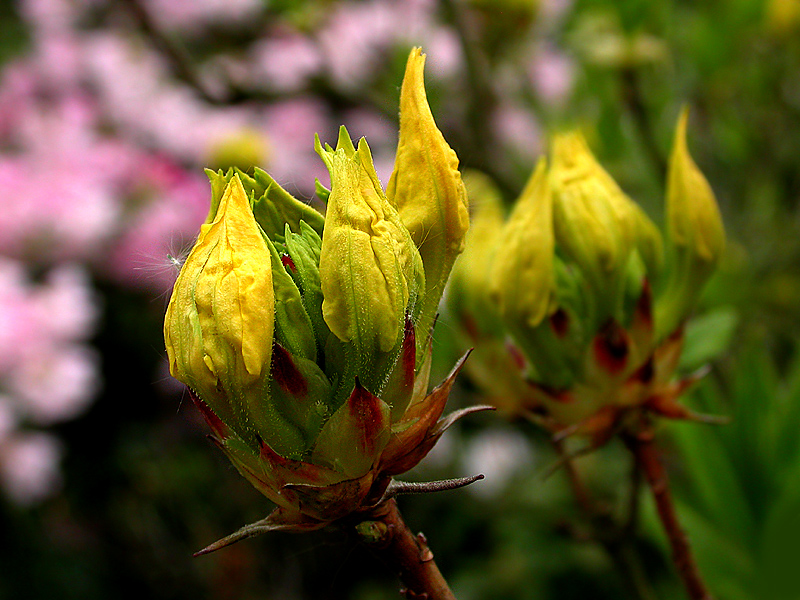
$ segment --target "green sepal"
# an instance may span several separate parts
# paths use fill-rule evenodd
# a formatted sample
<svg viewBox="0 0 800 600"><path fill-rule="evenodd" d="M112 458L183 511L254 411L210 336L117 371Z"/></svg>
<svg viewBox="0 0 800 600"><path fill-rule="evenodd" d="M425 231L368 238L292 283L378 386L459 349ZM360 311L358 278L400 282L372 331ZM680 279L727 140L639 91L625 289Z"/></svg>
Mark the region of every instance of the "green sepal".
<svg viewBox="0 0 800 600"><path fill-rule="evenodd" d="M332 412L329 404L331 400L331 385L325 374L315 362L292 354L279 344L274 345L270 385L270 401L278 412L293 425L302 437L302 445L288 454L280 451L275 445L266 440L280 454L297 458L310 449L325 421Z"/></svg>
<svg viewBox="0 0 800 600"><path fill-rule="evenodd" d="M327 188L320 182L318 178L315 178L315 193L323 202L327 204L331 191Z"/></svg>
<svg viewBox="0 0 800 600"><path fill-rule="evenodd" d="M312 323L319 348L323 348L330 333L329 329L322 316L322 306L323 298L319 272L319 261L321 246L321 239L315 230L303 221L300 221L300 234L291 232L287 224L285 235L286 248L296 268L295 277L300 282L303 303Z"/></svg>
<svg viewBox="0 0 800 600"><path fill-rule="evenodd" d="M312 462L333 468L349 477L355 478L362 476L373 467L388 442L391 432L391 419L389 406L371 393L356 379L354 388L348 399L332 416L321 430L312 454Z"/></svg>
<svg viewBox="0 0 800 600"><path fill-rule="evenodd" d="M272 257L272 265L273 285L275 300L275 338L294 355L311 360L316 360L316 340L312 323L303 303L300 292L292 277L287 271L275 246L269 238L265 236L266 241Z"/></svg>
<svg viewBox="0 0 800 600"><path fill-rule="evenodd" d="M223 176L220 170L216 174L230 180L234 173L238 174L253 205L253 212L256 220L271 240L283 243L284 239L284 224L288 223L293 231L299 231L299 223L302 219L321 235L324 224L324 217L312 207L296 199L279 185L271 176L261 169L255 168L252 176L237 169L231 169ZM217 210L212 196L212 211ZM212 194L214 182L212 180Z"/></svg>
<svg viewBox="0 0 800 600"><path fill-rule="evenodd" d="M587 330L592 331L591 318L587 318L587 314L592 314L593 308L587 304L592 299L591 295L584 294L585 284L581 275L576 269L571 268L557 254L554 258L554 271L556 283L556 298L548 316L538 326L531 328L523 320L516 325L509 323L509 330L514 333L513 337L528 359L529 377L535 382L556 390L567 389L579 377L586 344Z"/></svg>
<svg viewBox="0 0 800 600"><path fill-rule="evenodd" d="M224 173L221 169L216 171L209 169L204 169L210 183L212 194L208 216L205 221L207 224L213 222L225 190L233 175L233 170L229 169Z"/></svg>
<svg viewBox="0 0 800 600"><path fill-rule="evenodd" d="M229 437L217 443L243 477L261 493L278 505L287 506L286 501L281 497L280 492L273 484L273 478L269 472L269 466L260 460L260 453L258 448L254 448L237 437Z"/></svg>

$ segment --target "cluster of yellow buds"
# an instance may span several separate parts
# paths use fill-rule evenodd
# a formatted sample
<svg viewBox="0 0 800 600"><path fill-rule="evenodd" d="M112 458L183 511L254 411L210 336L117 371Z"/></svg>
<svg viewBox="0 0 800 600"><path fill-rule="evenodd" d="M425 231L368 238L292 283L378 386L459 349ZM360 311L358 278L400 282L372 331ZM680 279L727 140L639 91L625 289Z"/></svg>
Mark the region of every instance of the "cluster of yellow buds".
<svg viewBox="0 0 800 600"><path fill-rule="evenodd" d="M669 167L666 200L666 238L595 159L579 131L559 135L553 140L550 164L542 157L507 220L499 196L485 180L470 174L467 181L475 212L466 250L454 269L449 305L470 345L477 346L467 372L493 403L511 413L525 415L562 434L581 432L602 440L623 425L627 417L643 410L681 419L694 416L675 400L693 379L674 379L683 340L683 325L697 301L704 283L715 270L726 240L720 214L710 187L689 154L686 141L687 112L679 119Z"/></svg>
<svg viewBox="0 0 800 600"><path fill-rule="evenodd" d="M354 144L343 127L335 149L316 140L316 149L331 173L331 190L318 185L318 193L327 204L325 216L289 195L266 172L209 171L213 196L208 218L178 277L167 312L164 331L172 375L187 385L212 429L213 438L241 473L278 507L263 526L311 530L378 503L394 475L407 471L423 458L453 419L440 420L456 371L428 395L432 322L452 265L463 248L469 221L466 194L458 169L458 159L437 128L427 102L423 80L424 55L416 48L409 57L401 92L400 134L395 168L385 192L379 182L366 140Z"/></svg>

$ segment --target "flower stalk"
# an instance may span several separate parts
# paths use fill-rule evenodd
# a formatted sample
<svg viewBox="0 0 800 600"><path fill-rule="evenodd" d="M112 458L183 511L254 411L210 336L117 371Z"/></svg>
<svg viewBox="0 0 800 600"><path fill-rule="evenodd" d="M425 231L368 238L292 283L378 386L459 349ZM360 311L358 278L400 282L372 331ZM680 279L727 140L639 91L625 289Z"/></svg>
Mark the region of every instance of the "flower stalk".
<svg viewBox="0 0 800 600"><path fill-rule="evenodd" d="M403 587L400 592L406 599L447 600L455 600L455 596L437 566L424 534L420 533L414 535L404 521L394 499L389 499L378 506L362 521L356 527L357 536L380 557L398 570Z"/></svg>
<svg viewBox="0 0 800 600"><path fill-rule="evenodd" d="M655 501L660 521L670 543L673 563L691 600L714 600L699 571L687 537L679 522L670 490L669 480L655 443L655 436L652 426L644 425L636 431L623 436L625 443L635 458L640 470L644 475Z"/></svg>

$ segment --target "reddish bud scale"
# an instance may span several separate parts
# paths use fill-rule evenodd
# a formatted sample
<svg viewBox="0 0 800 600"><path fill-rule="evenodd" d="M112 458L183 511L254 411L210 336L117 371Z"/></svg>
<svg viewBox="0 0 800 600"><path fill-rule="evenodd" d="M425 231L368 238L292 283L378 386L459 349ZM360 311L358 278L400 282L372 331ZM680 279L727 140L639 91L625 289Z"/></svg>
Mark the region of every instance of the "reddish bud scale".
<svg viewBox="0 0 800 600"><path fill-rule="evenodd" d="M524 371L526 366L525 358L522 352L515 345L508 341L506 343L506 347L514 363L520 371Z"/></svg>
<svg viewBox="0 0 800 600"><path fill-rule="evenodd" d="M283 390L292 395L299 398L304 398L308 393L308 386L307 382L295 364L290 353L279 344L274 342L272 358L272 368L271 375L273 379Z"/></svg>
<svg viewBox="0 0 800 600"><path fill-rule="evenodd" d="M603 367L607 372L613 375L620 374L624 369L626 365L629 352L629 342L627 334L621 326L611 318L600 330L593 340L593 347L597 363Z"/></svg>
<svg viewBox="0 0 800 600"><path fill-rule="evenodd" d="M470 339L474 341L478 341L480 337L480 331L477 325L476 320L470 315L462 312L460 319Z"/></svg>
<svg viewBox="0 0 800 600"><path fill-rule="evenodd" d="M356 378L354 390L347 402L347 408L362 434L359 438L360 450L365 454L375 454L378 450L375 445L385 425L380 405L381 401L362 386L358 378Z"/></svg>
<svg viewBox="0 0 800 600"><path fill-rule="evenodd" d="M416 358L416 342L414 325L409 315L406 315L404 337L401 357L403 373L403 381L404 385L413 388L415 376Z"/></svg>
<svg viewBox="0 0 800 600"><path fill-rule="evenodd" d="M638 300L634 310L633 323L645 328L653 329L652 298L652 291L648 280L645 278L642 288L642 292Z"/></svg>
<svg viewBox="0 0 800 600"><path fill-rule="evenodd" d="M558 338L562 338L566 336L569 330L569 316L562 308L558 308L551 316L549 320L550 325L554 333Z"/></svg>
<svg viewBox="0 0 800 600"><path fill-rule="evenodd" d="M645 385L651 384L655 376L655 367L652 355L647 361L632 374L630 380Z"/></svg>
<svg viewBox="0 0 800 600"><path fill-rule="evenodd" d="M264 441L260 439L260 458L267 464L272 465L283 471L285 475L292 474L293 478L301 481L306 484L324 485L328 483L326 470L310 463L290 459L282 456L277 453ZM285 485L288 481L288 477L285 477L286 481L281 482Z"/></svg>
<svg viewBox="0 0 800 600"><path fill-rule="evenodd" d="M297 269L295 264L293 260L289 255L285 253L281 255L281 261L284 267L290 269L292 273L296 273Z"/></svg>
<svg viewBox="0 0 800 600"><path fill-rule="evenodd" d="M197 408L199 409L205 420L215 435L223 439L227 437L229 433L228 427L190 388L187 388L190 397Z"/></svg>

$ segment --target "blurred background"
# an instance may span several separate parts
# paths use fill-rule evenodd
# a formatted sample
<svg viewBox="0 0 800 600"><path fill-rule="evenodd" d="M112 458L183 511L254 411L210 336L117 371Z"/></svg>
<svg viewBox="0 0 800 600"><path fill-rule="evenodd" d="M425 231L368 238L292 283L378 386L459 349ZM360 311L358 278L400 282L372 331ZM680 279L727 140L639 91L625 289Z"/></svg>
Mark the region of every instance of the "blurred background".
<svg viewBox="0 0 800 600"><path fill-rule="evenodd" d="M368 139L384 184L391 171L397 134L397 105L405 58L413 44L427 52L427 93L438 123L465 167L492 176L509 203L516 197L553 130L581 125L601 162L657 223L662 221L665 165L679 109L690 106L690 148L719 198L729 237L727 257L705 294L700 318L690 327L685 368L711 361L712 371L685 401L696 409L732 417L729 425L668 424L660 431L680 511L711 589L722 599L800 599L793 577L800 544L800 28L800 0L409 0L0 0L0 599L383 599L398 598L394 573L342 532L272 533L195 560L192 552L269 512L269 503L246 483L205 438L206 426L168 372L160 326L176 270L205 217L210 192L202 167L262 166L291 192L314 203L314 179L329 180L313 149L313 134L333 143L339 124ZM419 480L486 473L487 479L461 491L400 499L411 529L424 531L459 599L625 599L626 581L575 505L561 472L546 476L555 458L533 426L484 413L451 430L410 478ZM655 598L682 598L649 498L643 494L634 545ZM614 512L628 492L630 460L614 443L578 463L594 494ZM448 314L441 315L434 343L440 377L460 352ZM452 407L480 401L465 379L451 397Z"/></svg>

